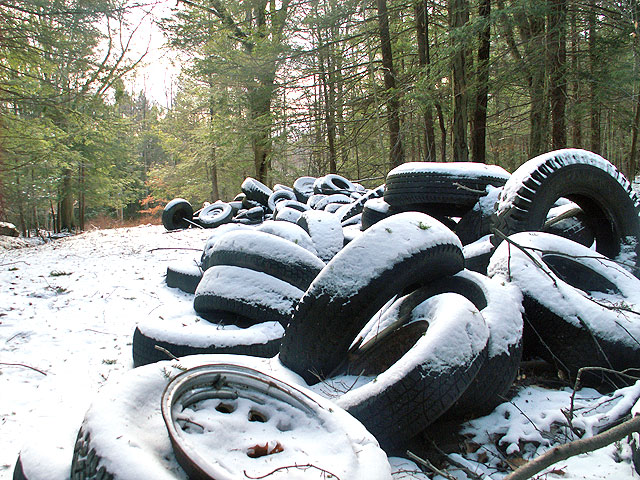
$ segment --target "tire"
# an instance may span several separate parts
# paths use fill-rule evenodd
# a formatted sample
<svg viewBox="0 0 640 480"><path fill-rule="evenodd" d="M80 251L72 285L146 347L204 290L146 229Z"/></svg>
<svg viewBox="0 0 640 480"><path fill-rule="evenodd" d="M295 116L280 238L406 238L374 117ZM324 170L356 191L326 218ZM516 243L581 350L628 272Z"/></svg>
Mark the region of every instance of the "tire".
<svg viewBox="0 0 640 480"><path fill-rule="evenodd" d="M256 227L257 231L263 232L283 238L307 250L317 257L317 252L309 235L303 228L298 225L288 222L274 221L266 221Z"/></svg>
<svg viewBox="0 0 640 480"><path fill-rule="evenodd" d="M472 271L486 275L490 259L496 247L491 240L491 235L487 235L463 247L463 252L465 260L465 268Z"/></svg>
<svg viewBox="0 0 640 480"><path fill-rule="evenodd" d="M550 209L559 198L563 197L577 204L583 211L596 240L596 251L610 258L614 258L624 250L626 245L640 246L640 199L627 179L610 163L599 155L580 149L564 149L538 156L519 167L505 186L499 200L493 226L506 235L526 231L538 231L543 227ZM639 261L636 250L635 265Z"/></svg>
<svg viewBox="0 0 640 480"><path fill-rule="evenodd" d="M233 209L230 204L222 202L215 202L202 209L198 217L199 224L206 228L215 228L223 224L228 223L233 219Z"/></svg>
<svg viewBox="0 0 640 480"><path fill-rule="evenodd" d="M390 298L411 285L426 283L442 276L454 274L463 268L463 259L460 242L451 231L431 217L414 212L406 212L388 218L376 224L346 246L323 269L300 300L286 332L280 352L280 360L289 368L300 375L310 384L318 382L319 378L325 378L343 361L353 340L365 324Z"/></svg>
<svg viewBox="0 0 640 480"><path fill-rule="evenodd" d="M83 420L72 461L73 479L94 479L135 480L146 478L157 480L175 480L187 478L187 474L178 464L162 414L162 395L171 379L184 371L204 365L230 364L251 368L275 378L274 386L291 376L271 360L235 355L200 355L182 358L179 363L175 361L160 362L131 370L121 377L119 382L108 382L94 399ZM320 435L316 446L323 459L332 459L336 464L325 466L342 479L365 480L388 480L391 476L386 456L373 437L364 427L338 407L301 386L294 386L315 404L311 409L314 415L320 415L327 429L334 429L335 436ZM298 459L285 456L279 459L271 455L253 460L247 456L239 465L247 470L248 476L260 476L278 467L278 462L284 461L286 465L294 465ZM285 447L284 452L295 450L292 440L278 435L277 440ZM257 440L245 437L247 442L238 451L244 455L249 445L256 445ZM240 430L229 429L236 448L238 437L243 435ZM341 455L332 457L328 450L337 446ZM83 461L92 453L93 461ZM323 461L316 457L312 461L319 463ZM272 462L265 466L263 460ZM243 477L234 473L233 478ZM292 419L286 414L285 419Z"/></svg>
<svg viewBox="0 0 640 480"><path fill-rule="evenodd" d="M541 231L563 237L581 244L587 247L591 247L594 243L595 239L595 235L593 231L589 226L589 221L585 213L580 208L576 206L549 216L541 228ZM550 214L556 209L551 209Z"/></svg>
<svg viewBox="0 0 640 480"><path fill-rule="evenodd" d="M480 198L473 208L462 216L453 229L456 234L460 239L463 245L468 245L485 236L491 233L492 222L492 218L495 213L495 207L502 188L497 188L489 185L486 188L488 194Z"/></svg>
<svg viewBox="0 0 640 480"><path fill-rule="evenodd" d="M147 319L137 325L133 335L133 363L135 367L170 359L166 351L179 358L199 354L231 354L270 358L278 353L284 329L278 322L262 322L243 328L236 325L215 324L202 319L192 312L186 312L179 315L169 316L165 315L160 318ZM165 350L160 350L155 347L160 347Z"/></svg>
<svg viewBox="0 0 640 480"><path fill-rule="evenodd" d="M193 217L193 208L189 202L180 198L176 198L169 202L165 207L162 214L162 224L168 231L180 229L185 229L189 227Z"/></svg>
<svg viewBox="0 0 640 480"><path fill-rule="evenodd" d="M319 194L331 195L333 194L340 193L348 195L356 191L356 186L350 181L344 177L336 174L328 174L315 180L314 185L313 184L314 193Z"/></svg>
<svg viewBox="0 0 640 480"><path fill-rule="evenodd" d="M231 313L248 319L254 323L277 321L286 327L298 301L304 292L288 283L264 273L245 268L222 265L217 265L209 268L205 273L196 290L193 306L195 311L206 318L208 314L216 314L221 311Z"/></svg>
<svg viewBox="0 0 640 480"><path fill-rule="evenodd" d="M303 291L307 289L309 285L325 265L317 256L295 243L275 235L261 231L240 231L229 233L221 237L211 251L209 262L211 266L220 265L227 265L246 268L267 274L292 285Z"/></svg>
<svg viewBox="0 0 640 480"><path fill-rule="evenodd" d="M268 200L268 206L271 211L275 213L277 204L283 201L289 200L292 201L297 201L294 191L284 190L282 189L274 191L269 197Z"/></svg>
<svg viewBox="0 0 640 480"><path fill-rule="evenodd" d="M294 182L293 187L294 192L298 201L305 204L310 196L314 193L313 187L316 179L315 177L304 176L300 177Z"/></svg>
<svg viewBox="0 0 640 480"><path fill-rule="evenodd" d="M447 411L469 386L486 360L489 331L482 316L471 302L457 294L447 293L430 298L416 306L406 321L394 326L388 333L372 340L353 353L344 374L367 377L368 383L352 389L337 399L336 403L362 422L376 437L388 454L404 451L407 441L425 429ZM331 381L351 383L338 376Z"/></svg>
<svg viewBox="0 0 640 480"><path fill-rule="evenodd" d="M216 364L189 369L172 380L162 394L161 411L177 459L190 478L224 478L263 477L283 468L289 470L295 465L309 464L325 472L321 467L339 471L342 478L370 478L369 469L375 466L391 476L386 458L377 445L375 440L361 425L353 432L346 432L354 427L355 420L341 424L347 416L346 412L335 413L336 406L330 401L311 397L306 389L302 390L255 369L231 364ZM378 454L371 458L372 450L359 462L357 451L371 449L363 445L356 445L348 435L356 433L365 437ZM227 439L213 449L207 439L212 436ZM303 434L314 431L314 442L305 442ZM260 437L270 441L258 452ZM246 454L247 443L254 446ZM275 450L269 453L269 446Z"/></svg>
<svg viewBox="0 0 640 480"><path fill-rule="evenodd" d="M299 219L297 224L305 230L311 238L318 256L322 261L327 262L337 254L342 248L344 244L344 239L341 224L336 216L327 212L320 210L310 210L303 213Z"/></svg>
<svg viewBox="0 0 640 480"><path fill-rule="evenodd" d="M390 205L382 198L375 198L367 201L363 206L361 220L361 226L362 230L366 230L371 226L381 220L399 212L392 209Z"/></svg>
<svg viewBox="0 0 640 480"><path fill-rule="evenodd" d="M273 191L268 187L259 181L251 177L247 177L241 185L242 192L246 195L246 199L255 201L266 207L268 206L268 200Z"/></svg>
<svg viewBox="0 0 640 480"><path fill-rule="evenodd" d="M205 243L202 254L200 264L203 271L207 270L211 266L210 259L211 251L219 238L227 233L234 231L246 229L250 229L251 227L242 224L234 223L225 224L215 229Z"/></svg>
<svg viewBox="0 0 640 480"><path fill-rule="evenodd" d="M351 204L340 209L336 214L339 218L341 222L343 222L361 213L364 205L369 199L381 198L384 194L385 185L383 184L365 193Z"/></svg>
<svg viewBox="0 0 640 480"><path fill-rule="evenodd" d="M437 205L439 214L446 216L460 216L470 210L479 199L486 194L487 185L498 187L504 185L509 177L508 172L497 166L466 162L446 163L424 162L408 162L393 169L387 174L384 200L391 205L398 206L417 204L426 204Z"/></svg>
<svg viewBox="0 0 640 480"><path fill-rule="evenodd" d="M265 219L265 209L261 206L257 206L246 210L239 211L233 219L232 222L244 224L249 225L254 225L262 223Z"/></svg>
<svg viewBox="0 0 640 480"><path fill-rule="evenodd" d="M279 208L277 213L274 217L274 220L287 222L289 223L296 224L302 214L299 210L287 207Z"/></svg>
<svg viewBox="0 0 640 480"><path fill-rule="evenodd" d="M21 457L19 456L15 465L12 478L14 480L29 480L27 476L25 474L23 469Z"/></svg>
<svg viewBox="0 0 640 480"><path fill-rule="evenodd" d="M544 347L538 353L551 361L571 379L575 379L579 368L590 366L602 367L620 371L640 365L640 315L635 307L640 303L640 281L616 263L584 246L561 237L543 233L523 232L510 237L520 248L503 242L492 256L488 271L489 276L512 282L523 291L525 315L531 330L524 333L525 351L537 351L538 338ZM591 374L588 382L597 385L601 377ZM527 249L525 255L519 248ZM618 379L609 378L613 383Z"/></svg>
<svg viewBox="0 0 640 480"><path fill-rule="evenodd" d="M476 377L445 415L448 419L460 419L485 415L505 400L505 396L515 380L522 355L523 320L522 315L522 296L518 288L475 272L464 270L454 275L438 279L416 290L394 302L375 322L362 332L355 345L373 341L394 325L408 323L415 308L432 297L447 293L454 293L464 297L473 304L483 317L489 330L487 357L486 361L480 368Z"/></svg>
<svg viewBox="0 0 640 480"><path fill-rule="evenodd" d="M329 204L350 204L354 201L350 197L346 195L341 193L327 195L320 200L320 201L315 204L313 208L317 210L325 210Z"/></svg>
<svg viewBox="0 0 640 480"><path fill-rule="evenodd" d="M202 278L203 272L202 268L198 265L194 263L191 264L187 263L185 264L179 264L169 265L167 268L166 280L167 286L180 289L183 292L192 294L195 293L197 286Z"/></svg>

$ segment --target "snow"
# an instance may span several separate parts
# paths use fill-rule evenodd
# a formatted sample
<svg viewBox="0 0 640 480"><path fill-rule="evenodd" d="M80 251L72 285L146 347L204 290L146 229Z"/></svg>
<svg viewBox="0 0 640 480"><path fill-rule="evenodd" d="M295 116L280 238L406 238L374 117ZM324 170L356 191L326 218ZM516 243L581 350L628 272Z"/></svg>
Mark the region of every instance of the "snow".
<svg viewBox="0 0 640 480"><path fill-rule="evenodd" d="M466 177L489 176L500 178L509 178L509 173L501 167L496 165L490 165L472 162L458 162L448 163L426 162L407 162L393 169L388 173L387 178L392 176L413 173L432 173L440 175L447 175L459 177L461 176Z"/></svg>
<svg viewBox="0 0 640 480"><path fill-rule="evenodd" d="M30 480L60 480L68 477L73 445L83 418L91 406L94 412L117 407L105 400L133 376L150 375L152 381L166 382L165 376L156 368L153 375L132 369L131 340L136 324L142 322L146 325L174 318L208 327L191 309L193 296L165 286L164 277L168 264L198 260L212 230L192 229L167 233L162 226L148 226L93 231L34 247L0 251L0 480L10 479L20 450L24 459L31 459L27 473ZM568 410L571 400L571 390L551 390L530 386L520 388L512 403L501 404L491 415L464 424L465 431L480 447L474 452L451 456L473 470L489 473L494 480L500 480L505 474L495 471L507 448L528 458L570 438L561 409ZM632 472L629 447L625 441L570 460L553 467L562 469L564 480L610 478L625 480L638 477ZM591 434L612 421L638 399L640 386L633 386L605 397L588 388L577 393L574 423ZM244 360L293 385L304 388L303 379L283 368L277 358ZM163 424L157 424L158 431L141 431L139 440L158 448L169 448ZM406 473L417 468L414 463L404 459L391 458L395 478L428 478L423 474ZM156 409L160 406L142 390L133 396L123 414L141 416L143 402L151 402ZM136 448L137 468L144 470L143 478L163 478L163 474L151 475ZM205 361L204 357L191 357L180 360L185 368ZM467 475L451 465L446 471L455 478L466 479ZM249 357L215 356L217 360L238 363ZM111 428L108 422L97 421L105 433ZM489 460L480 458L483 451Z"/></svg>
<svg viewBox="0 0 640 480"><path fill-rule="evenodd" d="M518 247L503 241L492 256L488 269L488 276L499 277L518 285L522 292L530 295L557 315L581 329L583 321L590 330L602 337L623 343L633 348L637 348L637 340L640 336L640 314L636 313L640 304L640 281L621 266L592 250L581 245L563 238L541 232L521 232L510 237L515 244L527 249L527 255ZM571 255L578 262L603 276L616 286L620 291L615 294L604 292L584 292L574 287L556 275L543 261L542 253L559 252L563 255ZM629 308L624 310L609 308L619 306L623 302ZM537 266L532 259L536 259Z"/></svg>

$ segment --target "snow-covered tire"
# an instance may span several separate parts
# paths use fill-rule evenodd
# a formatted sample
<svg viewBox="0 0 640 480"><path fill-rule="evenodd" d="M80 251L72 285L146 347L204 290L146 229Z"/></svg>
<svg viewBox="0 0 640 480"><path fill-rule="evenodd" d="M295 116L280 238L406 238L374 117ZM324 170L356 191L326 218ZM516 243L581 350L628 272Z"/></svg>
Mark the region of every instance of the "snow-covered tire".
<svg viewBox="0 0 640 480"><path fill-rule="evenodd" d="M284 364L300 375L311 384L328 375L343 361L353 340L368 320L392 297L411 285L426 283L442 276L455 274L463 268L463 259L460 242L450 230L433 218L416 212L405 212L380 221L351 242L338 253L319 274L299 302L283 340L280 357Z"/></svg>
<svg viewBox="0 0 640 480"><path fill-rule="evenodd" d="M293 201L297 200L296 194L291 190L281 189L280 190L276 190L269 196L267 205L272 212L276 212L276 207L278 203L288 200Z"/></svg>
<svg viewBox="0 0 640 480"><path fill-rule="evenodd" d="M341 175L335 174L328 174L322 177L317 178L313 185L314 193L329 195L339 193L346 194L348 195L356 190L356 186L350 181Z"/></svg>
<svg viewBox="0 0 640 480"><path fill-rule="evenodd" d="M246 225L235 223L228 223L215 228L205 243L200 261L200 265L203 271L211 267L209 259L212 249L219 238L227 233L238 230L251 229L251 227Z"/></svg>
<svg viewBox="0 0 640 480"><path fill-rule="evenodd" d="M257 202L263 206L268 207L268 200L273 191L261 182L251 177L247 177L241 185L242 192L246 195L245 199L251 200Z"/></svg>
<svg viewBox="0 0 640 480"><path fill-rule="evenodd" d="M367 384L352 389L337 399L336 403L362 422L376 437L387 453L403 451L407 441L420 432L446 412L470 385L486 360L489 331L483 317L471 302L457 294L445 293L427 299L414 307L405 320L393 325L385 334L374 338L352 354L343 374L369 377Z"/></svg>
<svg viewBox="0 0 640 480"><path fill-rule="evenodd" d="M357 215L362 213L364 204L369 200L376 198L381 198L384 194L385 185L384 184L368 191L350 204L342 207L335 213L339 218L341 222L343 222Z"/></svg>
<svg viewBox="0 0 640 480"><path fill-rule="evenodd" d="M325 195L321 200L316 203L313 208L317 210L326 210L329 205L334 204L351 204L353 200L348 196L341 193Z"/></svg>
<svg viewBox="0 0 640 480"><path fill-rule="evenodd" d="M254 225L262 223L265 219L265 211L264 207L260 206L256 206L249 209L239 211L233 219L232 222L237 223L248 225Z"/></svg>
<svg viewBox="0 0 640 480"><path fill-rule="evenodd" d="M130 370L116 382L109 382L100 391L87 412L81 426L76 449L72 461L72 479L138 480L144 478L159 480L175 480L187 478L187 474L178 464L162 414L162 395L171 379L186 370L205 365L229 364L248 367L290 384L291 376L271 360L235 355L197 355L174 361L161 362ZM316 442L306 448L315 448L315 456L311 461L343 479L364 480L391 480L390 468L385 454L378 446L374 437L358 422L337 406L301 386L294 387L315 404L316 413L321 416L325 430L315 437ZM228 478L241 478L245 469L247 476L261 477L275 469L283 472L279 477L284 478L292 472L282 469L306 462L298 456L286 454L295 451L302 439L293 439L284 432L276 437L283 447L283 454L254 458L248 458L247 451L253 446L266 443L270 438L252 438L241 431L227 426L220 453L232 443L226 454L240 466L240 473L233 471ZM305 424L303 415L291 429L294 433ZM319 478L318 470L307 469L311 478ZM286 426L286 420L293 421L291 415L284 415L282 426ZM305 438L314 439L309 433L304 433ZM231 455L242 455L241 460ZM340 454L331 456L336 449ZM303 478L305 470L299 469ZM85 461L92 455L91 462Z"/></svg>
<svg viewBox="0 0 640 480"><path fill-rule="evenodd" d="M251 469L251 460L243 458L243 433L250 442L246 455L253 458L265 457L262 468L268 475L273 474L280 457L287 453L297 452L298 460L280 460L281 465L287 470L308 460L316 468L322 467L342 470L346 464L351 468L347 478L359 477L359 470L368 470L371 465L359 466L353 457L354 446L346 444L339 436L344 436L346 427L353 427L353 422L339 424L333 413L334 405L328 401L318 402L304 391L255 369L229 364L216 364L190 369L177 376L167 386L162 396L161 410L176 458L190 478L204 477L212 479L250 477L246 468ZM223 458L216 458L207 446L211 436L227 438L231 445ZM312 460L315 451L326 445L333 447L334 437L340 445L338 451L346 457L337 459L335 453L325 458L326 466L318 459ZM311 441L305 443L305 436L312 429L314 433ZM261 449L260 437L265 438L269 442ZM235 430L236 439L230 439L229 432ZM375 444L373 437L368 438Z"/></svg>
<svg viewBox="0 0 640 480"><path fill-rule="evenodd" d="M427 204L438 205L438 210L442 215L451 216L460 216L472 208L479 198L485 195L487 185L498 186L504 185L510 174L499 166L467 162L444 163L426 162L408 162L393 169L387 175L384 196L385 201L391 205L398 206L417 204Z"/></svg>
<svg viewBox="0 0 640 480"><path fill-rule="evenodd" d="M167 267L166 280L167 287L177 288L186 293L194 293L203 275L203 271L201 267L195 263L188 263L172 264Z"/></svg>
<svg viewBox="0 0 640 480"><path fill-rule="evenodd" d="M138 323L134 332L132 350L134 367L169 359L168 351L172 355L179 358L186 356L200 354L228 354L247 355L270 358L278 353L285 327L276 322L259 322L245 328L234 325L215 324L198 317L194 311L167 315L166 313L156 318L148 318Z"/></svg>
<svg viewBox="0 0 640 480"><path fill-rule="evenodd" d="M272 220L268 220L256 227L257 231L268 233L285 239L299 246L304 248L315 255L318 255L312 240L308 233L301 227L299 225L288 222L283 222Z"/></svg>
<svg viewBox="0 0 640 480"><path fill-rule="evenodd" d="M581 367L595 366L621 371L627 368L636 368L640 363L640 316L638 307L640 303L640 280L613 261L582 245L564 238L540 232L524 232L510 236L513 245L505 241L496 250L488 267L488 275L514 283L523 291L526 322L524 339L526 351L536 351L536 341L541 340L540 354L554 363L573 380ZM535 346L529 349L527 342Z"/></svg>
<svg viewBox="0 0 640 480"><path fill-rule="evenodd" d="M19 455L15 465L13 473L12 480L29 480L29 479L25 474L23 469L21 457Z"/></svg>
<svg viewBox="0 0 640 480"><path fill-rule="evenodd" d="M305 204L310 196L313 195L314 191L313 187L316 179L316 177L304 176L300 177L294 182L293 187L294 192L298 201Z"/></svg>
<svg viewBox="0 0 640 480"><path fill-rule="evenodd" d="M232 220L234 214L232 206L229 204L224 202L218 201L203 208L198 215L198 224L206 228L215 228Z"/></svg>
<svg viewBox="0 0 640 480"><path fill-rule="evenodd" d="M209 267L203 276L196 291L193 305L196 312L207 319L221 311L228 312L248 319L251 324L269 321L277 321L286 327L295 306L304 292L287 282L278 279L268 274L246 268L223 265Z"/></svg>
<svg viewBox="0 0 640 480"><path fill-rule="evenodd" d="M193 209L191 205L188 201L181 198L177 198L170 201L165 207L162 214L162 225L168 230L186 229L191 225L190 222L193 218Z"/></svg>
<svg viewBox="0 0 640 480"><path fill-rule="evenodd" d="M595 234L589 225L589 221L585 213L578 207L572 208L550 218L548 218L540 230L544 232L564 237L588 247L592 246L595 240ZM550 213L554 210L553 208Z"/></svg>
<svg viewBox="0 0 640 480"><path fill-rule="evenodd" d="M366 230L371 226L381 220L399 212L400 211L394 209L382 198L374 198L367 201L362 208L361 225L362 230Z"/></svg>
<svg viewBox="0 0 640 480"><path fill-rule="evenodd" d="M438 279L398 299L382 313L374 318L360 334L360 338L353 343L357 346L374 340L394 325L407 323L411 317L413 310L423 302L437 295L451 293L461 295L473 304L485 320L490 333L488 343L487 360L480 369L477 376L454 405L446 413L447 418L460 418L487 414L503 401L517 374L522 353L522 335L523 329L522 306L522 295L517 287L466 269L454 275Z"/></svg>
<svg viewBox="0 0 640 480"><path fill-rule="evenodd" d="M538 231L543 227L550 209L559 198L563 197L574 202L583 210L596 239L596 251L610 258L616 257L627 244L637 249L640 245L640 199L627 179L607 160L594 153L578 149L563 149L543 154L520 166L505 185L498 201L494 226L505 235L527 231ZM636 256L636 265L640 259Z"/></svg>
<svg viewBox="0 0 640 480"><path fill-rule="evenodd" d="M300 226L308 233L311 238L319 258L326 262L335 256L342 248L344 244L344 240L341 223L335 215L321 210L310 210L303 213L297 223Z"/></svg>
<svg viewBox="0 0 640 480"><path fill-rule="evenodd" d="M228 265L246 268L265 273L290 284L304 291L326 264L318 257L306 249L288 240L272 234L257 230L231 232L221 237L210 252L209 260L210 266L221 265Z"/></svg>

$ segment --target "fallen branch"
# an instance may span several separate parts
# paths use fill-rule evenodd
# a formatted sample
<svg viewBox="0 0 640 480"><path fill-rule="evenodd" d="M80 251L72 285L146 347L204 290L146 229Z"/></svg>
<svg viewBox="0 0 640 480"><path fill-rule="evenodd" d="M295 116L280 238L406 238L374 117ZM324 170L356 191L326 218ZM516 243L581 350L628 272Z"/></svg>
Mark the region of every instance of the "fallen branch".
<svg viewBox="0 0 640 480"><path fill-rule="evenodd" d="M42 374L42 375L47 376L47 373L39 369L25 364L19 363L10 363L0 362L0 365L11 366L17 366L27 368L35 371Z"/></svg>
<svg viewBox="0 0 640 480"><path fill-rule="evenodd" d="M422 458L407 450L406 454L409 459L417 463L422 465L434 473L450 480L457 480L454 476L449 474L446 472L439 469L435 466L428 460Z"/></svg>
<svg viewBox="0 0 640 480"><path fill-rule="evenodd" d="M625 422L604 432L588 438L581 439L562 445L554 447L540 456L526 463L502 480L523 480L528 479L550 466L556 463L578 455L594 451L604 447L622 439L631 433L640 431L640 416L637 416Z"/></svg>

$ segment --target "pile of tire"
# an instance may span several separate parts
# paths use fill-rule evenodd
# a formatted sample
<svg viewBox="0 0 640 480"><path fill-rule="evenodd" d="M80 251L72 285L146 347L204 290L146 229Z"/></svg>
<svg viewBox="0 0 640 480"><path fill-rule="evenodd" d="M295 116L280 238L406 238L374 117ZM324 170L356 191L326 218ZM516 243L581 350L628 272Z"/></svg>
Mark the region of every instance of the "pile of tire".
<svg viewBox="0 0 640 480"><path fill-rule="evenodd" d="M566 149L535 157L510 174L499 167L464 163L452 164L408 163L389 171L385 184L369 191L337 175L299 178L291 189L280 186L272 190L250 178L243 183L242 208L215 227L196 264L168 267L167 284L194 295L191 308L138 323L133 340L134 364L158 377L159 361L175 355L186 366L213 363L246 365L246 358L261 358L263 369L277 370L291 388L322 395L361 422L388 454L404 450L410 440L438 420L461 420L488 413L507 398L523 358L540 357L553 363L572 381L580 374L583 384L618 386L629 380L624 371L640 364L640 280L636 277L640 239L640 200L627 180L606 159L585 150ZM110 451L96 444L119 432L93 437L95 406L82 424L73 461L73 478L93 478L116 467L95 457L97 451ZM167 205L165 227L205 226L211 210L193 214L185 200L177 199ZM150 416L133 421L142 436L163 437L159 404ZM127 395L114 394L105 404L122 402L150 379L126 384ZM173 445L177 459L190 456ZM217 385L216 376L210 373L208 384ZM164 462L170 447L163 441ZM137 448L136 437L126 440Z"/></svg>

